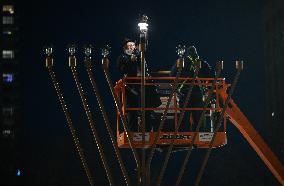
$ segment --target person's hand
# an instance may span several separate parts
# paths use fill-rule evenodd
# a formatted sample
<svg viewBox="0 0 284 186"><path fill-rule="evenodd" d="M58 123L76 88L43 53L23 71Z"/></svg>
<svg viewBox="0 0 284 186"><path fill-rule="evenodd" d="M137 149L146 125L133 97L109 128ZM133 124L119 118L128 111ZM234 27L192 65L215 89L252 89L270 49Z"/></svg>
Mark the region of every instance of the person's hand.
<svg viewBox="0 0 284 186"><path fill-rule="evenodd" d="M136 62L137 60L137 58L133 53L130 58L132 62Z"/></svg>

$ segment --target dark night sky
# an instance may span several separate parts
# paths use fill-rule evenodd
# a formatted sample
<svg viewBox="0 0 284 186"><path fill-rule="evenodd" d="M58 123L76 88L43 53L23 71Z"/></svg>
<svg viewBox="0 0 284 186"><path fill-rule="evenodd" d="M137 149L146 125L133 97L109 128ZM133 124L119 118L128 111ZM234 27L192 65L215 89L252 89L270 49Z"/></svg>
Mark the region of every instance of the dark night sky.
<svg viewBox="0 0 284 186"><path fill-rule="evenodd" d="M245 114L264 138L266 134L262 127L264 123L264 85L262 22L263 2L255 0L247 1L243 0L237 1L228 0L210 1L189 0L185 1L92 1L88 0L74 1L28 1L19 2L21 39L22 67L21 75L23 98L23 110L24 124L22 129L25 140L21 142L23 150L23 171L30 184L44 185L87 185L87 180L81 168L71 140L64 116L58 102L48 74L44 67L43 45L53 44L54 48L55 68L72 113L74 122L80 134L96 183L106 186L107 180L103 177L104 173L98 158L98 153L92 142L83 110L67 64L67 54L66 49L67 44L75 42L80 47L88 43L93 43L95 47L94 60L94 72L105 101L109 115L115 121L114 106L100 67L100 48L107 43L113 47L110 57L113 81L119 78L115 71L115 62L120 51L121 43L124 37L133 37L138 38L137 25L139 14L144 13L149 16L149 46L147 54L147 61L152 71L169 69L176 59L175 48L178 43L196 46L200 55L213 66L217 60L224 60L225 69L223 75L230 83L235 73L234 60L239 59L244 60L245 68L241 75L240 80L233 98ZM229 125L228 132L228 145L214 151L206 170L201 185L277 185L277 182L234 126ZM97 120L100 135L106 138L105 131L95 99L91 92L88 81L81 64L82 58L81 47L78 56L80 77L88 94L90 104ZM190 168L183 183L192 183L204 154L202 150L193 154ZM171 185L172 175L178 172L179 168L177 164L183 155L182 153L172 158L175 163L171 163L167 178L167 185ZM115 171L117 184L121 178L117 165L112 156L113 152L108 140L105 149ZM129 170L133 171L133 162L129 161ZM157 161L162 159L157 155ZM124 151L125 155L130 152Z"/></svg>

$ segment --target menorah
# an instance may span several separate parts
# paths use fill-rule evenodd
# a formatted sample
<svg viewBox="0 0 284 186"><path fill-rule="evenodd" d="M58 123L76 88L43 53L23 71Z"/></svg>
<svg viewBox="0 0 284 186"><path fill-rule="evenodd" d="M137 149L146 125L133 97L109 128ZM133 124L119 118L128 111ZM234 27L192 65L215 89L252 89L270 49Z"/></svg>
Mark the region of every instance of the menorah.
<svg viewBox="0 0 284 186"><path fill-rule="evenodd" d="M223 62L221 61L216 63L216 73L214 78L198 78L199 69L202 68L199 60L194 61L195 69L194 77L180 77L181 71L184 65L184 46L178 46L177 52L178 56L176 63L178 71L176 77L125 77L117 82L114 87L108 68L110 64L108 57L110 46L102 48L102 67L104 72L105 78L117 109L117 127L116 136L112 129L111 124L104 105L92 71L92 60L91 56L93 48L91 45L86 45L84 49L84 65L104 120L105 126L122 173L124 181L126 185L132 185L130 176L127 171L120 151L126 148L130 148L136 163L137 175L137 183L134 185L150 185L153 181L150 174L151 166L151 162L156 149L160 147L166 147L165 158L155 185L161 185L168 162L174 148L181 147L186 151L186 156L179 172L177 180L175 185L180 185L186 167L193 148L207 148L208 150L203 162L194 185L199 185L211 152L213 148L221 147L227 143L226 128L227 117L236 126L281 184L283 183L283 167L281 163L258 134L247 119L234 102L232 98L239 76L243 68L243 61L236 61L236 67L237 71L232 84L226 84L224 78L219 77L223 68ZM126 108L124 103L125 99L125 86L130 83L141 85L144 78L144 91L146 86L158 86L162 84L169 84L170 90L166 103L162 107L150 108L142 105L138 108ZM82 103L88 122L95 143L105 170L109 185L115 185L112 173L104 152L104 147L101 139L96 130L96 122L93 115L90 110L88 101L78 77L76 57L76 47L71 44L68 48L69 56L68 63ZM95 181L92 175L83 151L75 128L72 122L71 114L65 101L64 96L54 71L54 61L52 55L52 48L48 47L44 50L47 56L45 62L59 101L66 118L67 124L69 129L83 168L89 181L90 185L94 185ZM145 131L145 119L140 131L130 131L128 124L127 112L131 110L148 111L146 110L159 111L160 115L160 122L155 131ZM202 111L199 121L195 127L195 131L179 131L185 112L193 110L198 110ZM190 99L193 87L199 85L205 86L207 91L205 97L203 108L186 108ZM184 103L182 107L177 107L177 87L186 80L189 87ZM203 119L208 111L218 113L214 117L210 119L213 123L213 130L207 131L200 131ZM174 127L174 131L163 131L166 119L170 110L174 117L173 121ZM210 103L214 99L216 103L214 108L210 107ZM144 103L147 95L140 93L144 98ZM170 106L173 101L174 106ZM222 131L218 130L223 127ZM120 129L121 124L123 129Z"/></svg>
<svg viewBox="0 0 284 186"><path fill-rule="evenodd" d="M227 144L227 120L234 124L280 183L284 186L284 170L283 166L232 99L243 65L243 61L236 61L236 72L232 84L226 83L224 78L220 77L223 67L223 61L216 62L214 77L199 78L200 71L203 67L194 47L189 48L196 56L191 59L194 72L193 76L187 77L182 76L185 64L185 58L186 46L178 45L176 65L177 72L174 77L169 77L160 76L156 77L146 76L145 71L145 53L148 41L148 17L144 14L139 25L140 39L139 45L141 74L136 77L125 77L121 79L114 85L109 72L109 62L110 47L106 46L101 50L102 58L102 69L114 103L116 107L117 118L116 123L116 136L111 126L115 126L110 121L92 70L92 52L94 48L90 45L84 46L84 65L94 94L97 100L104 121L104 125L109 138L121 171L125 185L149 186L152 184L161 186L168 163L173 151L182 150L186 153L175 183L176 186L180 185L193 149L206 148L207 152L194 184L199 185L210 155L213 148L218 148ZM97 148L109 185L115 185L113 174L104 151L107 147L103 146L102 140L97 131L97 123L91 110L77 71L76 46L72 44L68 46L68 64L90 127L94 143ZM75 148L90 185L95 185L95 180L92 175L77 133L72 121L71 114L65 101L63 92L56 77L54 69L54 61L52 55L52 47L46 47L45 51L46 57L45 64L50 76L72 137ZM123 160L121 150L130 149L135 161L136 177L134 184ZM155 151L163 148L164 158L157 180L153 180L151 176L152 161ZM139 87L139 106L134 108L126 105L127 98L126 89L130 84ZM154 95L146 95L149 88L154 87L157 92L166 87L166 93L160 93L162 103L159 107L147 105L147 98ZM188 105L196 99L192 93L194 87L201 87L203 91L203 107L194 107ZM134 111L139 113L136 130L130 129L128 113ZM184 121L185 114L199 112L198 122ZM182 85L188 87L184 97L179 97L178 88ZM204 121L210 121L209 129L203 128ZM154 113L156 120L149 119L148 112ZM190 125L190 130L179 130L186 125ZM145 128L156 125L150 130ZM173 126L169 129L165 131L168 126Z"/></svg>

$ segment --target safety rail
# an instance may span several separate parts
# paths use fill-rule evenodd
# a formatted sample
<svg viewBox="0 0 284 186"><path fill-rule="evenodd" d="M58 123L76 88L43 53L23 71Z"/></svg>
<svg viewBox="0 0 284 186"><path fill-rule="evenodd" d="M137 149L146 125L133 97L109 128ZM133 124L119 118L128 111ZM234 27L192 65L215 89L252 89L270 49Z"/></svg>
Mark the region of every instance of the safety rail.
<svg viewBox="0 0 284 186"><path fill-rule="evenodd" d="M179 105L179 97L178 93L174 93L170 106L168 109L168 116L172 121L167 123L165 127L167 131L162 130L159 135L159 139L155 145L168 145L172 143L176 146L185 146L190 144L195 133L197 133L197 138L194 142L194 145L199 148L208 148L211 140L214 133L212 123L211 124L210 128L202 131L194 132L194 125L192 122L192 118L187 124L187 122L182 125L189 124L191 130L185 131L179 131L175 134L175 128L178 123L179 114L183 109L185 112L200 111L206 110L208 112L207 117L209 116L211 121L212 117L212 113L220 113L224 104L224 100L219 100L219 93L222 91L226 91L230 85L225 83L225 78L218 78L213 91L213 98L215 106L206 108L198 107L191 107L181 108ZM175 79L175 77L146 77L145 87L154 86L157 91L156 93L159 94L162 104L157 107L149 107L146 103L145 111L153 111L158 117L165 109L165 105L168 100L167 91L167 86L169 90ZM122 105L122 114L126 116L129 111L142 111L141 107L127 107L126 102L126 86L133 86L140 87L140 77L126 77L119 80L114 88L115 93L120 100ZM142 143L142 131L130 131L130 137L133 141L133 148L151 148L154 144L154 139L157 133L152 127L152 131L145 131L145 143ZM129 146L125 132L121 129L120 122L119 111L117 111L117 140L119 148L129 148ZM217 140L214 141L213 147L221 147L227 143L226 130L226 116L223 117L223 128L216 135ZM208 90L212 85L214 78L196 78L193 86L201 86ZM178 80L178 84L189 85L193 78L186 78L180 77ZM146 93L145 97L152 96ZM206 90L203 96L206 96ZM149 123L145 124L149 126ZM168 125L174 125L171 127ZM139 99L137 99L138 103Z"/></svg>

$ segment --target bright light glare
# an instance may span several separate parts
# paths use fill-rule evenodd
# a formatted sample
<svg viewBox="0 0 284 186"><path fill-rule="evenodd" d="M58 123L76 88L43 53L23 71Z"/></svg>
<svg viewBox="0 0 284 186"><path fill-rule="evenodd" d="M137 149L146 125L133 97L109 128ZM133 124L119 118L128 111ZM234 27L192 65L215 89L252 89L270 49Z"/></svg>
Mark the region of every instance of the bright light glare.
<svg viewBox="0 0 284 186"><path fill-rule="evenodd" d="M138 24L140 31L147 31L148 24L146 23L140 23Z"/></svg>

